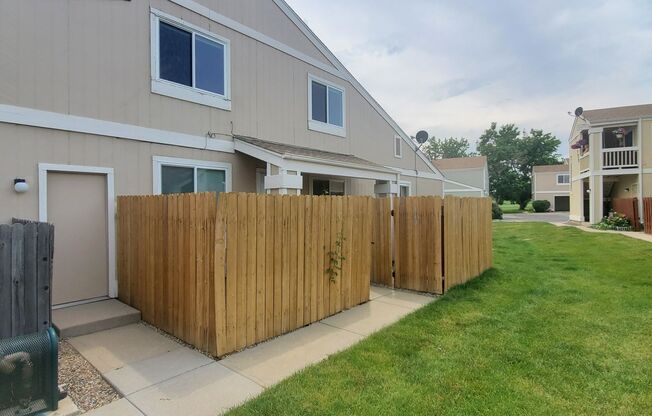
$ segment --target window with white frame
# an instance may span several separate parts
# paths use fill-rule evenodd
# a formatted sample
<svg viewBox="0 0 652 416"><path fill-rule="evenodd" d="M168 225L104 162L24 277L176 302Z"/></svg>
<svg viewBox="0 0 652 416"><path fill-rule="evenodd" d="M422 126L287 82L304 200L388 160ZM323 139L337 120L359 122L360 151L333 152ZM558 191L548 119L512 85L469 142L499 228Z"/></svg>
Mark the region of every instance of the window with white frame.
<svg viewBox="0 0 652 416"><path fill-rule="evenodd" d="M400 182L399 185L399 196L401 197L405 197L410 196L411 192L411 184L408 182Z"/></svg>
<svg viewBox="0 0 652 416"><path fill-rule="evenodd" d="M312 180L312 195L322 195L341 196L345 195L345 182L342 180L333 180L316 178Z"/></svg>
<svg viewBox="0 0 652 416"><path fill-rule="evenodd" d="M231 188L231 164L227 163L162 157L154 157L154 194L168 194L202 192L230 192Z"/></svg>
<svg viewBox="0 0 652 416"><path fill-rule="evenodd" d="M309 129L343 137L346 137L345 121L346 123L345 110L345 90L342 88L322 79L309 75L308 96L309 106Z"/></svg>
<svg viewBox="0 0 652 416"><path fill-rule="evenodd" d="M399 136L395 136L394 139L394 154L396 158L402 158L402 138Z"/></svg>
<svg viewBox="0 0 652 416"><path fill-rule="evenodd" d="M557 174L557 185L566 185L570 184L570 174Z"/></svg>
<svg viewBox="0 0 652 416"><path fill-rule="evenodd" d="M214 34L169 15L153 10L151 16L152 92L226 110L231 110L230 94L229 41Z"/></svg>

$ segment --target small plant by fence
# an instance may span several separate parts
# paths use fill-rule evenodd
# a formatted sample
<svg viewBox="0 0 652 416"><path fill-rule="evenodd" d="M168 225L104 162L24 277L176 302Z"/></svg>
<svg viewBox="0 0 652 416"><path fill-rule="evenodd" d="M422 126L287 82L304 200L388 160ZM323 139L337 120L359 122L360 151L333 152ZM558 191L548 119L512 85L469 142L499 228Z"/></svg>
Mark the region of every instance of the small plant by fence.
<svg viewBox="0 0 652 416"><path fill-rule="evenodd" d="M214 194L190 194L163 196L118 197L118 275L120 300L141 310L144 320L213 355L221 356L272 337L288 332L368 300L371 269L371 197L353 197L278 196L228 193L219 195L219 201Z"/></svg>
<svg viewBox="0 0 652 416"><path fill-rule="evenodd" d="M652 198L644 198L644 213L643 217L644 229L645 233L652 234Z"/></svg>
<svg viewBox="0 0 652 416"><path fill-rule="evenodd" d="M51 289L54 227L50 224L19 220L15 219L11 225L5 224L0 224L0 339L38 332L49 328L51 324Z"/></svg>
<svg viewBox="0 0 652 416"><path fill-rule="evenodd" d="M638 198L615 198L612 202L613 207L613 211L622 214L630 220L632 228L636 231L640 230L639 209Z"/></svg>
<svg viewBox="0 0 652 416"><path fill-rule="evenodd" d="M372 279L376 283L392 287L440 294L479 275L492 266L492 257L491 200L487 198L463 198L448 196L446 198L436 197L425 197L379 198L375 200ZM392 276L392 261L394 272Z"/></svg>

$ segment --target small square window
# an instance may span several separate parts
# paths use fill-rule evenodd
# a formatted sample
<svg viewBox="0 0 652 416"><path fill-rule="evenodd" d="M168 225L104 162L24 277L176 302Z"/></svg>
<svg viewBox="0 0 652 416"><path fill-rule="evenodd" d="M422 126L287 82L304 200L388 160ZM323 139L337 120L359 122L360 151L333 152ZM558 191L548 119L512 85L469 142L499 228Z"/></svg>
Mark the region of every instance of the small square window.
<svg viewBox="0 0 652 416"><path fill-rule="evenodd" d="M332 84L309 75L309 128L313 130L345 137L346 135L345 126L346 122L345 109L345 90Z"/></svg>
<svg viewBox="0 0 652 416"><path fill-rule="evenodd" d="M192 25L177 18L152 9L151 18L152 92L167 96L227 110L231 110L229 80L229 42L203 29Z"/></svg>
<svg viewBox="0 0 652 416"><path fill-rule="evenodd" d="M558 174L557 177L557 184L560 185L565 185L570 184L570 175L568 174Z"/></svg>

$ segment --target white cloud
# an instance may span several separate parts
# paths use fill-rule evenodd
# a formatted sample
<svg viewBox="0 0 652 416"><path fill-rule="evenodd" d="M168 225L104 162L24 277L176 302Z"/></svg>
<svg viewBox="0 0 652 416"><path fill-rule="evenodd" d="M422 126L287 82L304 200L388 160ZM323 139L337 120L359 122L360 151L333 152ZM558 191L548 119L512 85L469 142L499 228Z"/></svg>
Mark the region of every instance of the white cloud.
<svg viewBox="0 0 652 416"><path fill-rule="evenodd" d="M586 0L571 2L556 0L536 3L513 0L486 2L450 0L440 1L414 0L410 1L370 0L347 1L287 0L290 4L356 77L408 133L424 128L436 136L463 136L473 141L494 121L501 123L515 123L523 129L537 128L553 132L565 143L573 120L565 113L581 104L585 109L652 102L652 4L644 0Z"/></svg>

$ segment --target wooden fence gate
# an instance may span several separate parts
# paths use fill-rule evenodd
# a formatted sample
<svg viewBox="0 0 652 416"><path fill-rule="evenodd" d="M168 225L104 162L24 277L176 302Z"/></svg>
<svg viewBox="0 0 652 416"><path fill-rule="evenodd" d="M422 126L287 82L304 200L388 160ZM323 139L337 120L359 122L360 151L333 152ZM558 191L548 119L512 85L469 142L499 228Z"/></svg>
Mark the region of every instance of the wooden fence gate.
<svg viewBox="0 0 652 416"><path fill-rule="evenodd" d="M452 287L463 283L479 275L492 266L492 245L491 200L487 198L463 198L448 196L444 198L438 197L409 197L379 198L375 200L374 216L372 282L392 287L441 294Z"/></svg>
<svg viewBox="0 0 652 416"><path fill-rule="evenodd" d="M643 215L644 229L645 233L652 234L652 198L648 197L644 199L644 217Z"/></svg>
<svg viewBox="0 0 652 416"><path fill-rule="evenodd" d="M0 339L38 332L51 327L51 292L54 227L50 224L19 220L14 219L13 224L0 224Z"/></svg>

